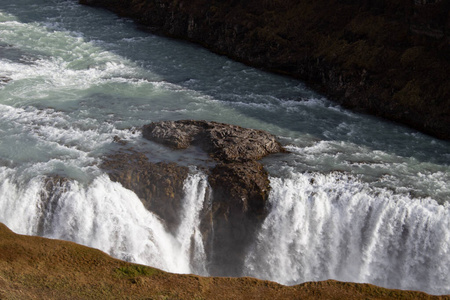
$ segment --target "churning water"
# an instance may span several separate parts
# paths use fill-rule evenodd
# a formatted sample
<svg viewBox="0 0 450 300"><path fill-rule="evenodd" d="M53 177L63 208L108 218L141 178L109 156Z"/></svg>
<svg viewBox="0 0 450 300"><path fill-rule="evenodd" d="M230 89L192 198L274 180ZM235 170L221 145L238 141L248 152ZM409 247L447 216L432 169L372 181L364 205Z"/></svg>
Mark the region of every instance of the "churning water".
<svg viewBox="0 0 450 300"><path fill-rule="evenodd" d="M160 219L145 209L134 193L111 181L98 167L104 156L120 147L110 141L117 135L137 149L148 149L155 160L173 160L190 165L204 160L194 152L182 156L143 140L136 128L153 121L187 119L206 119L266 130L278 136L291 153L271 156L263 160L271 176L270 212L248 250L242 274L293 284L311 280L333 279L373 283L393 288L417 289L436 294L450 293L450 144L397 125L347 111L307 89L302 83L292 79L265 73L210 53L196 46L152 35L136 30L133 23L103 11L81 6L74 0L2 0L0 7L0 220L16 232L70 240L101 249L119 258L150 265L174 272L208 274L198 217L207 191L207 177L193 167L185 183L185 196L178 230L170 234ZM51 190L47 188L49 176L55 175L69 179L56 182Z"/></svg>

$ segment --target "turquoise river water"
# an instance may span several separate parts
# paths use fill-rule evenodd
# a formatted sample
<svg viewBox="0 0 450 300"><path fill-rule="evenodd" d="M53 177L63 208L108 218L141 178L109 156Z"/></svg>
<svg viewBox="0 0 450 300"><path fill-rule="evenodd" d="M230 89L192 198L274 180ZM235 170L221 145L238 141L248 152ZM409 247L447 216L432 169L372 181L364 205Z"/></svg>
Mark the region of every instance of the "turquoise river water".
<svg viewBox="0 0 450 300"><path fill-rule="evenodd" d="M153 35L136 29L134 23L105 11L79 5L76 0L2 0L0 4L0 77L12 79L0 81L0 220L16 232L68 240L98 248L118 258L158 267L171 272L209 275L199 224L199 212L204 204L207 182L206 175L193 167L185 185L185 194L181 226L175 234L168 232L160 219L145 209L135 194L112 181L98 166L104 156L120 147L111 141L118 136L137 149L148 149L155 161L177 161L188 166L201 164L205 157L193 151L181 154L143 140L137 128L152 121L188 119L210 120L265 130L277 135L290 153L264 158L263 163L269 172L272 190L269 199L271 210L248 249L241 274L288 284L327 279L372 283L386 287L419 290L434 294L450 294L450 143L438 140L404 127L369 116L350 112L308 89L302 82L257 70L211 53L197 46ZM56 174L69 179L50 206L42 204L45 178Z"/></svg>

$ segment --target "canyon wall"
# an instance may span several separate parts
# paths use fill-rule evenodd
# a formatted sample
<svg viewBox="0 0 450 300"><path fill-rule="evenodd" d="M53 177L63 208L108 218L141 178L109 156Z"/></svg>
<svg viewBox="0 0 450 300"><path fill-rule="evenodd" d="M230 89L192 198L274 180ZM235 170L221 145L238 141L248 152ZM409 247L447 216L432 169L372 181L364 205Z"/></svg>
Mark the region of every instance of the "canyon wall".
<svg viewBox="0 0 450 300"><path fill-rule="evenodd" d="M165 0L148 1L144 0L79 0L83 4L105 7L123 16L130 17L152 32L195 42L215 52L256 67L293 76L305 81L312 87L346 107L379 116L408 125L421 131L443 139L450 139L450 78L447 73L450 68L450 1L407 1L403 0L383 1L361 1L343 0L335 1L251 0L247 1Z"/></svg>

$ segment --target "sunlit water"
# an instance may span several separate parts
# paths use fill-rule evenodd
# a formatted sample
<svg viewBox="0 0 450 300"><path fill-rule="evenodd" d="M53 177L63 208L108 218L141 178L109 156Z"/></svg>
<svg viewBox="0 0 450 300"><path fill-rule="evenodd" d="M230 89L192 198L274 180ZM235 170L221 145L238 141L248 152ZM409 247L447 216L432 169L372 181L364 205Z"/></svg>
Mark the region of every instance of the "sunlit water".
<svg viewBox="0 0 450 300"><path fill-rule="evenodd" d="M270 212L247 253L242 274L293 284L311 280L333 279L373 283L393 288L417 289L436 294L450 293L450 144L372 117L349 112L309 90L299 81L262 72L213 54L196 46L156 36L137 30L131 21L118 18L110 13L78 5L76 1L2 0L0 7L0 75L13 80L0 84L0 220L17 232L70 240L101 249L119 258L155 266L174 272L208 274L199 225L199 215L207 189L206 176L193 167L185 184L185 194L180 226L175 234L168 233L160 219L145 209L134 193L111 181L97 166L105 155L121 147L111 141L118 136L137 149L145 150L153 161L172 160L188 165L204 163L205 157L193 150L183 155L143 140L137 129L144 124L160 120L196 119L211 120L266 130L278 136L291 153L274 155L263 160L271 178ZM45 177L55 175L68 178L47 203L43 203Z"/></svg>

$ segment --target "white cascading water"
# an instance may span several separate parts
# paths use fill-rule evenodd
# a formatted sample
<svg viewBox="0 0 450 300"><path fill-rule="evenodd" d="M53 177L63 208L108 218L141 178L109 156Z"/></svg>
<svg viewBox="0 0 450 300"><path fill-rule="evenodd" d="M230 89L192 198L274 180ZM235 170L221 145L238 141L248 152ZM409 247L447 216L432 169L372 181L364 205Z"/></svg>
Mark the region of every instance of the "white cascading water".
<svg viewBox="0 0 450 300"><path fill-rule="evenodd" d="M444 294L450 292L450 246L448 242L450 238L450 205L438 205L433 199L415 199L402 195L396 195L387 190L374 188L342 173L331 173L326 175L317 173L293 173L291 178L270 178L272 189L269 200L272 208L257 236L255 244L246 257L245 268L245 275L274 280L286 284L295 284L300 282L333 279L357 282L368 282L387 287L427 291L434 294Z"/></svg>
<svg viewBox="0 0 450 300"><path fill-rule="evenodd" d="M191 257L191 268L196 274L207 275L206 264L206 256L204 248L202 235L199 228L200 224L200 213L203 207L208 187L207 176L202 173L197 173L189 176L185 181L184 188L185 197L183 199L183 207L180 216L180 224L175 236L177 240L181 243L181 248L182 256L187 258Z"/></svg>
<svg viewBox="0 0 450 300"><path fill-rule="evenodd" d="M105 155L122 147L112 142L115 136L135 147L160 156L161 160L178 161L179 156L142 140L138 128L152 121L186 119L204 119L267 130L283 139L290 153L266 158L265 164L271 175L270 212L256 236L252 247L246 254L244 274L287 284L332 278L342 280L373 283L388 287L421 290L435 294L450 294L450 167L449 144L391 124L346 111L305 88L302 82L261 72L191 46L138 31L129 22L104 12L78 5L77 1L1 0L0 5L0 220L17 233L64 239L98 248L116 257L161 268L173 272L207 275L205 253L199 223L208 187L206 175L193 169L185 182L179 228L171 234L154 214L146 210L135 194L112 181L97 167ZM48 174L58 174L71 180L57 180L51 192L44 186ZM206 159L194 150L182 158L185 164Z"/></svg>
<svg viewBox="0 0 450 300"><path fill-rule="evenodd" d="M118 258L152 266L176 273L189 273L196 272L205 274L204 253L201 234L198 229L199 221L199 212L202 208L207 185L206 176L202 174L192 174L186 179L185 186L186 195L183 200L182 222L176 236L172 236L156 216L145 209L142 203L134 193L122 187L121 184L110 181L106 175L99 176L87 187L75 181L69 181L56 186L49 200L49 205L45 206L41 195L49 192L44 188L44 177L31 179L27 184L14 182L13 171L2 167L0 177L0 219L14 231L23 234L36 235L40 226L44 237L68 240L102 250ZM195 250L196 254L191 264L191 250ZM189 244L192 238L194 245Z"/></svg>

